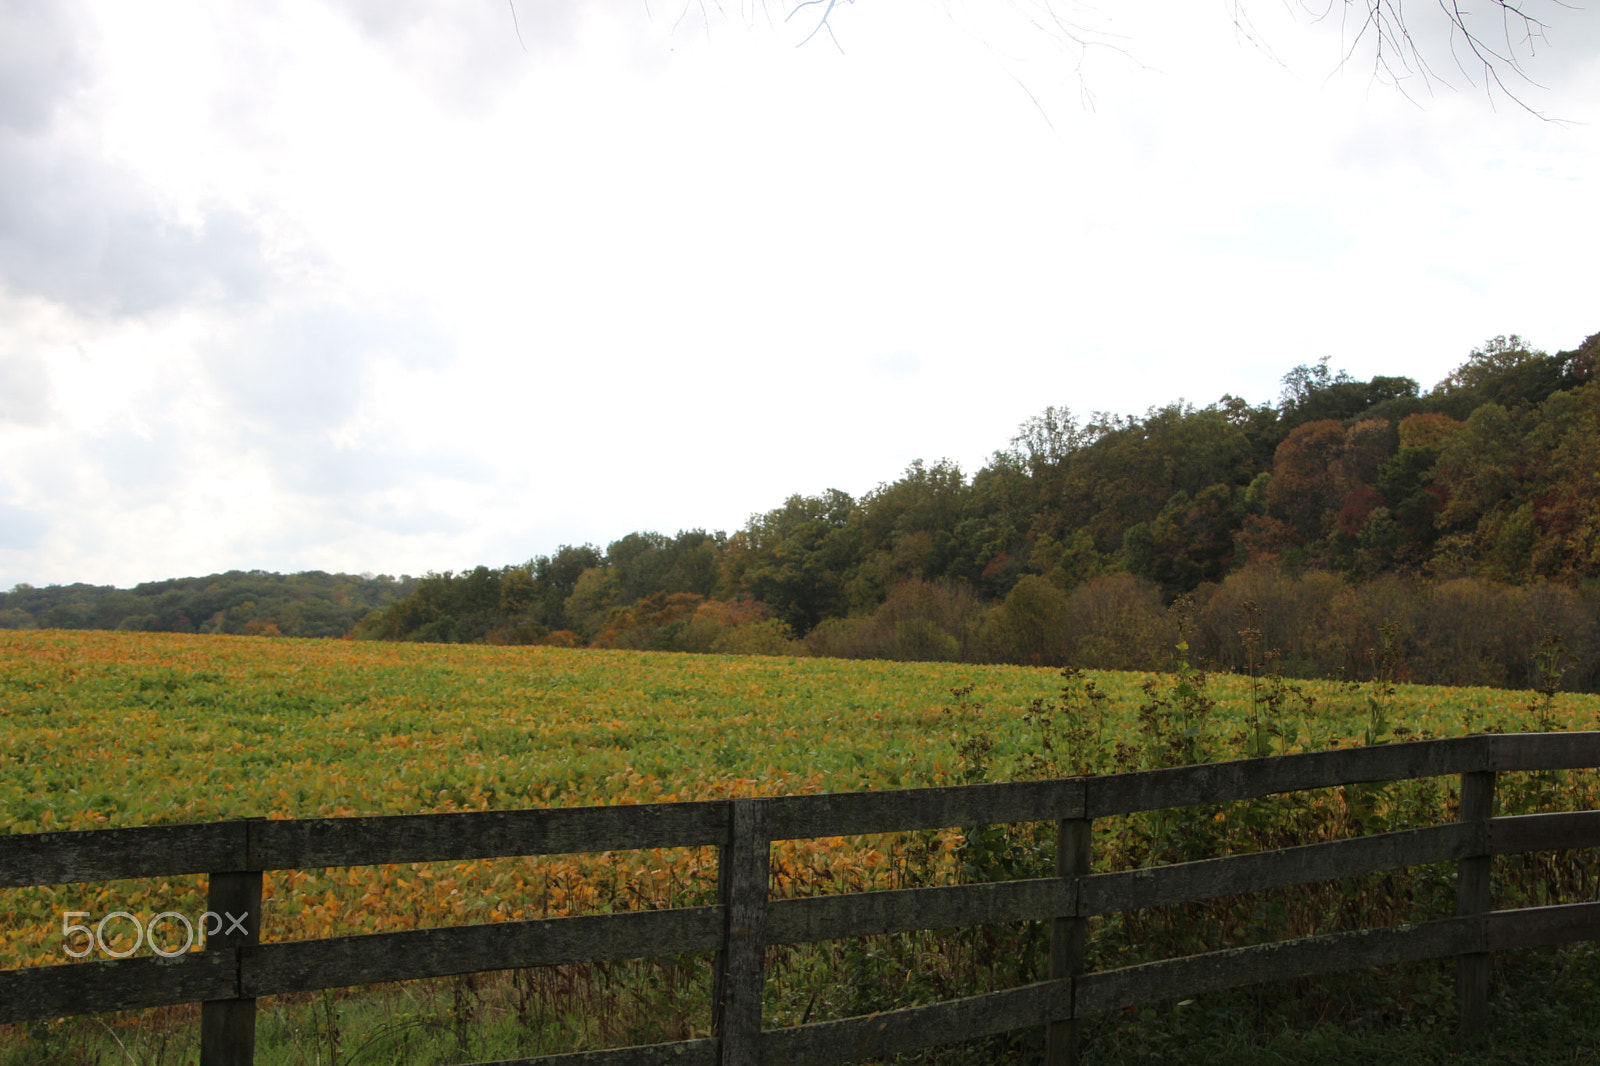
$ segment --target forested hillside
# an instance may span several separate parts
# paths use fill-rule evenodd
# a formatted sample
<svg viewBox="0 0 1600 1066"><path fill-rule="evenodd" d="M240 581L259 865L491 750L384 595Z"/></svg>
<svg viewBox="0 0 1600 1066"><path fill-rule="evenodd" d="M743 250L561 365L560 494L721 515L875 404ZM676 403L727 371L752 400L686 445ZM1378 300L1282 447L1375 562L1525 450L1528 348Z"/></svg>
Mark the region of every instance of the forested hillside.
<svg viewBox="0 0 1600 1066"><path fill-rule="evenodd" d="M631 533L606 547L568 547L518 566L428 575L407 599L361 623L359 635L391 639L557 643L704 651L776 652L1146 668L1166 664L1176 637L1169 604L1188 596L1194 654L1237 669L1276 651L1280 668L1300 675L1369 677L1384 667L1416 680L1525 686L1562 671L1568 687L1600 684L1600 380L1600 334L1570 353L1531 352L1515 336L1495 338L1429 391L1404 376L1359 381L1322 363L1289 371L1278 403L1254 406L1231 395L1203 408L1177 402L1133 418L1046 408L971 477L950 463L918 464L859 500L837 490L793 497L734 532Z"/></svg>
<svg viewBox="0 0 1600 1066"><path fill-rule="evenodd" d="M131 589L79 584L38 588L23 584L0 596L0 628L112 629L190 633L194 632L309 637L347 636L361 618L406 596L417 584L416 579L332 574L316 571L287 575L256 571L233 571L222 574L143 583Z"/></svg>
<svg viewBox="0 0 1600 1066"><path fill-rule="evenodd" d="M1131 417L1047 407L970 477L951 462L919 463L858 500L839 490L793 497L734 532L631 533L605 547L569 546L521 564L427 575L408 587L391 581L362 593L373 606L386 590L396 601L344 626L358 637L1048 664L1143 669L1167 665L1181 625L1193 655L1227 668L1274 667L1292 675L1364 678L1380 673L1429 682L1600 689L1600 333L1571 353L1529 351L1516 336L1494 338L1431 390L1404 376L1355 379L1323 362L1290 370L1277 403L1254 405L1230 395L1201 408L1180 401ZM262 595L252 604L184 609L195 629L308 632ZM29 616L7 624L145 626L130 611L114 624L86 606L70 617L18 601L57 590L16 590L0 606ZM168 582L100 599L117 603Z"/></svg>

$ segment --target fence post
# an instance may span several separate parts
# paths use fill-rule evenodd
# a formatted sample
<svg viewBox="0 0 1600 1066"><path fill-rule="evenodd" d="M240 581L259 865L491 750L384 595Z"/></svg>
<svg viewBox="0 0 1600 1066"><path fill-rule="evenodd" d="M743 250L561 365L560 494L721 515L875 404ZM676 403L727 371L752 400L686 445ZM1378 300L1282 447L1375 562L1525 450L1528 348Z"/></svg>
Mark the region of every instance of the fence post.
<svg viewBox="0 0 1600 1066"><path fill-rule="evenodd" d="M1051 930L1049 978L1056 979L1076 977L1085 970L1088 918L1074 916L1053 918ZM1091 862L1092 819L1062 819L1058 826L1058 847L1056 859L1056 877L1075 878L1089 875ZM1077 1066L1080 1022L1074 1017L1050 1021L1046 1035L1046 1066Z"/></svg>
<svg viewBox="0 0 1600 1066"><path fill-rule="evenodd" d="M1459 1028L1464 1034L1481 1030L1486 1016L1491 955L1486 952L1457 956L1457 980L1460 1017ZM1485 855L1458 860L1458 915L1465 916L1487 913L1492 907L1491 875L1492 857ZM1494 771L1475 771L1461 774L1459 821L1478 821L1492 817L1496 779Z"/></svg>
<svg viewBox="0 0 1600 1066"><path fill-rule="evenodd" d="M765 927L770 881L770 842L766 825L767 803L759 799L733 799L730 838L719 854L718 899L724 910L722 945L716 956L713 1004L713 1031L718 1038L718 1066L760 1066L763 972L766 945Z"/></svg>
<svg viewBox="0 0 1600 1066"><path fill-rule="evenodd" d="M207 910L216 914L217 934L207 936L206 950L232 951L259 943L263 876L261 871L211 873L209 879ZM201 1016L201 1066L253 1066L256 1011L253 997L203 1002Z"/></svg>

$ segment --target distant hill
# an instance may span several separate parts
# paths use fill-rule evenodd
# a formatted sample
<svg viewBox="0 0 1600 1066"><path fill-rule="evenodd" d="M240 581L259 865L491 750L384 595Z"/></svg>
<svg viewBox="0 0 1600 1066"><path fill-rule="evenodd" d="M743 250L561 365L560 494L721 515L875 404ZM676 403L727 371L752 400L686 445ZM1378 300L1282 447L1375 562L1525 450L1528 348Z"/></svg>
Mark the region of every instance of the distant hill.
<svg viewBox="0 0 1600 1066"><path fill-rule="evenodd" d="M255 570L149 582L128 589L81 584L34 587L25 583L0 596L0 628L114 629L142 631L276 635L299 637L340 637L349 635L363 616L403 599L418 583L411 577L359 576L312 571L285 575Z"/></svg>

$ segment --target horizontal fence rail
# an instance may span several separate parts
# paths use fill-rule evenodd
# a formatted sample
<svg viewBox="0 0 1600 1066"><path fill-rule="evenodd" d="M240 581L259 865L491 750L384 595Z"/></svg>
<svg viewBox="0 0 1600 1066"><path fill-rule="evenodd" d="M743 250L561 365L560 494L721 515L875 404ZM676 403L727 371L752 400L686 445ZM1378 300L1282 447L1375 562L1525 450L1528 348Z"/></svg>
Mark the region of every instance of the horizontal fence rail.
<svg viewBox="0 0 1600 1066"><path fill-rule="evenodd" d="M1600 902L1496 911L1491 908L1487 864L1494 855L1600 846L1600 810L1491 818L1496 773L1600 767L1600 732L1478 736L1293 755L1085 778L856 793L599 807L329 819L268 820L0 836L0 888L208 873L211 908L252 914L250 924L175 958L136 958L0 971L0 1022L202 1002L202 1063L209 1066L252 1062L256 998L287 993L569 963L699 954L713 957L713 1038L518 1061L575 1066L642 1066L653 1063L779 1066L844 1062L1044 1025L1051 1066L1076 1061L1077 1020L1158 999L1408 961L1457 957L1463 1026L1481 1021L1490 954L1512 948L1600 939ZM262 873L267 871L704 846L721 849L717 904L259 944ZM761 993L766 946L1019 921L1051 921L1050 978L1018 988L864 1017L761 1030ZM1093 917L1444 862L1458 864L1458 917L1417 924L1312 936L1089 973L1083 967L1086 922ZM1460 774L1462 821L1349 839L1112 873L1089 872L1089 835L1094 818L1250 799L1291 791ZM770 842L1017 822L1058 822L1060 849L1055 877L771 900Z"/></svg>

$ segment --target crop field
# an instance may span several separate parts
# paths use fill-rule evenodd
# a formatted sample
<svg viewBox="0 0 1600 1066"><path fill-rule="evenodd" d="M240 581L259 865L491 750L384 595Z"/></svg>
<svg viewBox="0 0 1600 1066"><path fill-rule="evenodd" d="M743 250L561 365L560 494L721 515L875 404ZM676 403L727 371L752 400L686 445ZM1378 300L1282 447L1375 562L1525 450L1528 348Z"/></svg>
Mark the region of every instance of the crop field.
<svg viewBox="0 0 1600 1066"><path fill-rule="evenodd" d="M0 823L9 834L261 817L346 816L670 801L749 795L898 788L1121 769L1489 731L1600 728L1600 697L1363 683L1293 682L1214 675L1073 674L1022 667L717 656L525 647L454 646L81 631L0 631ZM264 940L284 940L710 901L716 857L708 850L267 873ZM1027 874L1044 836L1014 829L970 840L955 828L944 833L777 843L774 892L798 894ZM1448 817L1453 781L1415 787L1329 790L1280 804L1260 800L1249 812L1202 811L1215 852L1313 841ZM61 914L203 912L203 877L0 891L0 968L66 963ZM1131 822L1096 837L1097 868L1182 859L1198 839ZM1593 774L1525 775L1501 789L1506 813L1596 805ZM812 1002L775 997L773 1025L823 1017ZM1177 913L1125 934L1123 941L1184 938ZM1443 887L1391 901L1389 921L1441 903ZM1297 934L1321 906L1287 911L1276 936ZM1217 920L1244 933L1262 923L1249 907ZM1347 903L1373 920L1372 899ZM1106 938L1102 957L1127 955ZM1530 887L1550 871L1527 870Z"/></svg>

